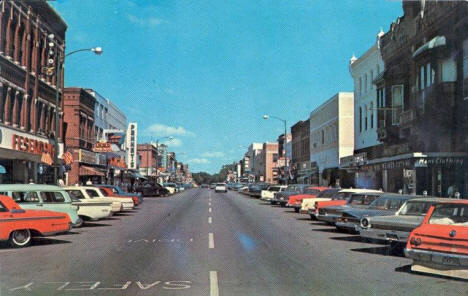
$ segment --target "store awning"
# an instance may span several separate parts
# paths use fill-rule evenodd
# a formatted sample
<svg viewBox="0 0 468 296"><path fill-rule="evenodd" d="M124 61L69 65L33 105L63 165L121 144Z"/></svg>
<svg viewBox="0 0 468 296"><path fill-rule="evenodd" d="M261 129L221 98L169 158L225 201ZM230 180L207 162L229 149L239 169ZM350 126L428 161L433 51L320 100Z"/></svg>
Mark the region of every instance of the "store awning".
<svg viewBox="0 0 468 296"><path fill-rule="evenodd" d="M81 165L79 169L79 175L84 176L105 176L105 173L102 171L96 168L88 166L82 165Z"/></svg>
<svg viewBox="0 0 468 296"><path fill-rule="evenodd" d="M446 40L445 36L436 36L428 42L423 45L416 50L413 54L413 58L417 57L417 56L426 51L429 50L433 49L437 47L444 46L446 45Z"/></svg>

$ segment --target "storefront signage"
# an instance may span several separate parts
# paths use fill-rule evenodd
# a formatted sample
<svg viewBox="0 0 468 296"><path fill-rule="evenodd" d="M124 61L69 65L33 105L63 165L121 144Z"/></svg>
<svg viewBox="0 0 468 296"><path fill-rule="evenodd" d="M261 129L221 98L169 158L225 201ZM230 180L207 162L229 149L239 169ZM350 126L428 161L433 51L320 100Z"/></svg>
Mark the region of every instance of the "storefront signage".
<svg viewBox="0 0 468 296"><path fill-rule="evenodd" d="M96 162L95 153L93 152L81 149L79 149L78 160L79 162L91 164L95 164Z"/></svg>
<svg viewBox="0 0 468 296"><path fill-rule="evenodd" d="M109 165L112 166L119 168L123 168L123 169L127 168L127 165L123 159L115 158L110 158L108 162Z"/></svg>
<svg viewBox="0 0 468 296"><path fill-rule="evenodd" d="M108 133L107 135L108 143L114 144L121 145L124 143L125 139L125 133L121 132L122 133Z"/></svg>
<svg viewBox="0 0 468 296"><path fill-rule="evenodd" d="M106 142L100 142L96 143L94 148L94 152L112 152L111 145L110 143Z"/></svg>
<svg viewBox="0 0 468 296"><path fill-rule="evenodd" d="M464 158L462 157L435 157L433 158L421 158L416 160L415 163L415 167L420 167L439 166L451 167L454 166L463 166L464 162Z"/></svg>
<svg viewBox="0 0 468 296"><path fill-rule="evenodd" d="M46 153L52 155L56 154L56 149L54 144L48 142L48 140L46 139L20 132L11 129L5 128L0 128L0 148L8 149L39 155Z"/></svg>

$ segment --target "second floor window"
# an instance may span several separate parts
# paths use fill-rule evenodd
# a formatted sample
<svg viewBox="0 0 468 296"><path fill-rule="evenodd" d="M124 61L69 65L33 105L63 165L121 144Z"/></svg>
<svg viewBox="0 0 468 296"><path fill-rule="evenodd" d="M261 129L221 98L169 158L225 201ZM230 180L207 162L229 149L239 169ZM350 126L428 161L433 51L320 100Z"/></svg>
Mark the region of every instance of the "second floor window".
<svg viewBox="0 0 468 296"><path fill-rule="evenodd" d="M400 123L400 114L402 113L403 107L404 87L403 85L396 85L392 86L392 125L399 125Z"/></svg>

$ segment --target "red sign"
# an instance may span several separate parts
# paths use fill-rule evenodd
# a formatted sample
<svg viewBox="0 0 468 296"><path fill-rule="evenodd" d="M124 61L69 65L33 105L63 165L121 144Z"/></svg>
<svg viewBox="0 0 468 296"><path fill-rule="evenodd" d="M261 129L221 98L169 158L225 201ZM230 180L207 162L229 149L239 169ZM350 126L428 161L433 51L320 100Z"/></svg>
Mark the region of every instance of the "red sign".
<svg viewBox="0 0 468 296"><path fill-rule="evenodd" d="M47 153L43 153L41 157L41 162L45 163L50 166L51 164L52 166L53 162L51 155Z"/></svg>
<svg viewBox="0 0 468 296"><path fill-rule="evenodd" d="M12 149L14 150L26 152L40 155L41 154L46 153L53 156L56 152L55 145L51 144L34 139L13 134L12 137Z"/></svg>
<svg viewBox="0 0 468 296"><path fill-rule="evenodd" d="M112 152L111 145L110 143L106 142L99 142L97 143L96 143L94 148L93 151L96 152Z"/></svg>
<svg viewBox="0 0 468 296"><path fill-rule="evenodd" d="M127 168L127 165L123 159L115 158L111 158L110 160L109 158L108 164L115 167L122 168Z"/></svg>

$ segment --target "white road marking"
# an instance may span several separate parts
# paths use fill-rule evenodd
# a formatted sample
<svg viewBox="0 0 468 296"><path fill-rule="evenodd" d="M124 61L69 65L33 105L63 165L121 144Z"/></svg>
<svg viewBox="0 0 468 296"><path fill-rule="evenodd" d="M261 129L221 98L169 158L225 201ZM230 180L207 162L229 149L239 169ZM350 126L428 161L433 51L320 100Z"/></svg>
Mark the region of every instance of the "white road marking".
<svg viewBox="0 0 468 296"><path fill-rule="evenodd" d="M212 217L209 217L208 219L208 223L211 224L212 222Z"/></svg>
<svg viewBox="0 0 468 296"><path fill-rule="evenodd" d="M211 206L211 202L209 202L209 206Z"/></svg>
<svg viewBox="0 0 468 296"><path fill-rule="evenodd" d="M209 248L212 249L214 248L214 240L213 233L209 233Z"/></svg>
<svg viewBox="0 0 468 296"><path fill-rule="evenodd" d="M212 211L211 206L209 209L210 214Z"/></svg>
<svg viewBox="0 0 468 296"><path fill-rule="evenodd" d="M217 271L210 271L210 296L219 296L219 291L217 275Z"/></svg>

